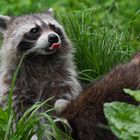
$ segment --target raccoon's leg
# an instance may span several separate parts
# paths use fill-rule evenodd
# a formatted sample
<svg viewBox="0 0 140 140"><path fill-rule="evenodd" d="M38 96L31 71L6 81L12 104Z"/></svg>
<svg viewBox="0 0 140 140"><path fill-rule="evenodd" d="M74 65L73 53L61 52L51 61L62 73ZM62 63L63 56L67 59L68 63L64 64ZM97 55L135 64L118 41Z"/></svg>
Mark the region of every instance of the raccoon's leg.
<svg viewBox="0 0 140 140"><path fill-rule="evenodd" d="M73 77L71 81L66 81L65 85L67 86L62 87L60 93L65 93L61 95L55 102L54 106L57 113L61 114L61 112L63 112L67 107L71 101L72 100L73 100L79 95L82 90L82 88L78 81L74 78ZM66 90L67 88L67 92Z"/></svg>
<svg viewBox="0 0 140 140"><path fill-rule="evenodd" d="M62 113L60 112L63 112L67 107L71 101L72 100L74 100L79 94L81 90L81 88L78 84L79 88L78 91L75 86L74 88L73 84L71 87L71 85L69 86L70 88L73 87L73 89L70 93L62 94L64 95L60 96L60 98L58 98L55 102L54 106L57 113L60 114Z"/></svg>

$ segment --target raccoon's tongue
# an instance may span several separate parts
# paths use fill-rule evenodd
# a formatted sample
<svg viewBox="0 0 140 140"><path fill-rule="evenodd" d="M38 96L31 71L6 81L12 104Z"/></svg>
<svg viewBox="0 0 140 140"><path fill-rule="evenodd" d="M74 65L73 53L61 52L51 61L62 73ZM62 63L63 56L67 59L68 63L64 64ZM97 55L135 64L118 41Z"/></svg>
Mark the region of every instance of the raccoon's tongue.
<svg viewBox="0 0 140 140"><path fill-rule="evenodd" d="M60 43L54 43L53 45L52 43L51 49L56 49L60 48Z"/></svg>

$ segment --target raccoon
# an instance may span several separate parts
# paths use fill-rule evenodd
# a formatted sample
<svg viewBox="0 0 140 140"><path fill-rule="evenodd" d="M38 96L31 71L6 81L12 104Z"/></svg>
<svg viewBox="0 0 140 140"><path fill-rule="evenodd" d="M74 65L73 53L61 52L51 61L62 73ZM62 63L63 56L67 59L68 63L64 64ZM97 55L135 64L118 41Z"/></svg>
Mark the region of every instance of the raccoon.
<svg viewBox="0 0 140 140"><path fill-rule="evenodd" d="M117 101L130 103L135 105L139 105L140 103L140 102L137 102L131 97L127 94L125 94L123 90L124 88L135 89L140 89L140 52L138 52L128 63L124 64L121 64L117 66L107 74L100 79L96 81L90 85L85 89L83 89L82 94L79 95L76 99L71 102L68 106L61 114L63 118L67 121L70 126L70 131L72 128L72 135L74 139L79 140L115 140L119 139L109 130L101 126L105 125L107 125L107 121L104 114L103 109L103 104L107 102ZM63 130L64 129L60 127L61 122L57 123L59 127Z"/></svg>
<svg viewBox="0 0 140 140"><path fill-rule="evenodd" d="M34 14L30 14L19 16L15 16L11 17L7 16L0 16L0 31L3 36L3 44L1 50L1 56L0 79L0 101L3 106L6 103L10 89L13 75L21 59L24 54L24 57L20 66L13 93L13 105L14 109L17 114L18 118L23 114L23 112L36 102L39 101L43 101L53 96L55 97L50 101L50 104L55 105L56 111L61 112L66 107L70 100L75 98L81 91L81 87L77 79L77 75L74 64L73 59L73 54L74 50L71 43L66 34L63 28L54 18L52 9L50 9L46 12Z"/></svg>

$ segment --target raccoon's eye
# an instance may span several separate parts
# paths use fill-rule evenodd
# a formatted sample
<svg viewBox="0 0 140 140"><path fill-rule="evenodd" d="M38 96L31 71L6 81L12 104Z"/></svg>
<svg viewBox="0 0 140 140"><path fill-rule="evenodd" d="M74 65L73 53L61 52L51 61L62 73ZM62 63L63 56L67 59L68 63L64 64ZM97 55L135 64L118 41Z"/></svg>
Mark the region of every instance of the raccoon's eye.
<svg viewBox="0 0 140 140"><path fill-rule="evenodd" d="M56 28L55 25L51 24L49 24L50 28L53 30L57 29Z"/></svg>
<svg viewBox="0 0 140 140"><path fill-rule="evenodd" d="M36 28L32 28L30 31L30 33L35 34L39 32L40 30L40 28L38 27L34 27Z"/></svg>
<svg viewBox="0 0 140 140"><path fill-rule="evenodd" d="M28 32L24 34L24 37L29 40L37 40L38 38L41 34L41 32L42 32L40 27L39 26L35 26L37 27L33 28Z"/></svg>
<svg viewBox="0 0 140 140"><path fill-rule="evenodd" d="M61 29L60 29L54 25L53 24L49 24L50 28L51 29L59 35L62 35Z"/></svg>

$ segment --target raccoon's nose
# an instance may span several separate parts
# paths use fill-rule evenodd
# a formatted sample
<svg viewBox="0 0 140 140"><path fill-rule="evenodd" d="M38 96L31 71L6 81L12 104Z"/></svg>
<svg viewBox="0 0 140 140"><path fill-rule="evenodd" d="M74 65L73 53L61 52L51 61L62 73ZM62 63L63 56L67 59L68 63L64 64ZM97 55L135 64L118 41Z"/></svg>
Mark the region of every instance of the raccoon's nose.
<svg viewBox="0 0 140 140"><path fill-rule="evenodd" d="M55 34L49 34L48 37L48 42L51 44L60 42L59 41L59 39L57 35Z"/></svg>

